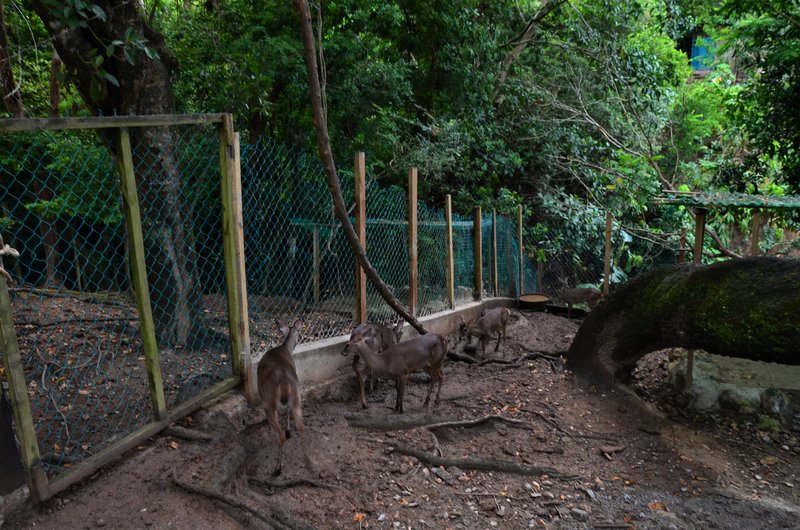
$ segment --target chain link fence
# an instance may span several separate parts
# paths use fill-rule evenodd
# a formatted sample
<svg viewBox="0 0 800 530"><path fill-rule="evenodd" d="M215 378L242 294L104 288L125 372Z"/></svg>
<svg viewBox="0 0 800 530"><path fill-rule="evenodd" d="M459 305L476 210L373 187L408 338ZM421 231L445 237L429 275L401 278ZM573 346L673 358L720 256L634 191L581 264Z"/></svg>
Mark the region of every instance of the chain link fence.
<svg viewBox="0 0 800 530"><path fill-rule="evenodd" d="M19 252L19 258L4 256L3 265L15 280L9 290L12 311L40 454L47 475L52 477L80 463L155 420L145 360L140 314L131 280L130 251L123 211L120 178L114 153L115 132L107 129L27 132L0 135L0 204L4 210L0 225L4 241ZM141 127L130 130L132 164L135 173L142 238L164 401L167 411L231 374L229 329L223 256L218 135L214 125L171 127Z"/></svg>
<svg viewBox="0 0 800 530"><path fill-rule="evenodd" d="M215 123L191 125L130 128L131 162L135 176L136 213L141 219L139 240L123 212L131 207L112 152L119 151L117 129L28 132L0 135L0 230L5 241L20 252L18 260L5 255L2 262L15 281L9 293L36 434L48 476L54 476L92 456L154 420L153 373L147 362L148 336L155 340L163 402L167 412L234 374L224 245L219 132ZM241 146L241 176L247 297L252 351L266 350L279 342L275 319L303 319L303 343L348 334L355 323L355 261L334 213L321 164L315 159L266 139ZM482 293L475 293L474 217L454 214L449 228L444 210L418 204L418 316L426 316L450 308L448 285L448 229L452 229L454 302L456 306L494 295L514 297L529 291L556 294L562 285L599 284L603 275L604 221L598 212L587 212L579 223L554 215L527 229L520 243L518 219L484 213L481 221ZM409 301L408 198L401 187L383 188L368 178L366 189L366 252L372 264L402 304ZM142 329L141 300L135 293L131 242L142 246L154 330ZM371 285L367 287L367 317L374 321L394 319L394 313ZM617 227L611 240L616 270L633 242ZM345 203L352 209L355 199L353 173L339 171Z"/></svg>

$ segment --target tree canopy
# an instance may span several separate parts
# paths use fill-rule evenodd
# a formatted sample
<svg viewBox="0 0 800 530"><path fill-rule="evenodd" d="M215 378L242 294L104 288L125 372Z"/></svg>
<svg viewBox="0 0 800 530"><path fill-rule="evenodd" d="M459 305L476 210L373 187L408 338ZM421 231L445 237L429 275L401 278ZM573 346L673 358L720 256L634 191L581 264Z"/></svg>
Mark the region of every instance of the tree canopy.
<svg viewBox="0 0 800 530"><path fill-rule="evenodd" d="M798 115L800 36L800 8L795 0L764 2L753 0L539 0L480 2L475 0L358 2L337 0L312 5L324 102L333 151L339 165L347 167L355 150L367 151L368 172L388 184L402 184L409 166L420 168L420 195L435 203L452 193L455 207L465 213L475 205L507 211L522 203L530 214L530 231L590 217L597 222L608 209L628 231L646 233L648 242L676 246L679 230L690 222L688 212L654 208L651 199L663 190L718 189L743 192L791 193L800 191L800 119ZM298 17L290 3L267 0L219 0L129 3L116 0L55 0L27 3L5 0L8 61L31 117L48 115L52 47L56 48L65 64L60 86L60 113L231 112L249 142L263 135L312 152L315 144ZM737 213L710 220L722 244L732 244L750 217ZM692 44L705 41L711 60L702 73L690 67ZM157 65L170 85L153 92L140 73ZM783 218L774 223L773 240L794 220Z"/></svg>

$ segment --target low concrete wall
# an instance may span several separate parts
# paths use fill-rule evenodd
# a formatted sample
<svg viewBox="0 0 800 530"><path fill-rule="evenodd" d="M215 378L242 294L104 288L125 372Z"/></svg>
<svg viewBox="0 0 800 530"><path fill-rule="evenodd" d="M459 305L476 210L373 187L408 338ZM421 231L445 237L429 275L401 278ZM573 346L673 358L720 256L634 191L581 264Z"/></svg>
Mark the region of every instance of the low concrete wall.
<svg viewBox="0 0 800 530"><path fill-rule="evenodd" d="M352 358L340 355L349 339L349 334L318 341L298 345L294 352L294 357L298 376L305 390L324 385L344 375L352 375ZM457 330L462 315L466 321L470 321L478 317L483 309L491 309L495 307L513 307L515 303L514 298L491 298L482 303L474 302L454 309L419 318L419 321L431 332L447 336ZM406 323L403 329L403 341L415 336L419 333ZM257 367L259 358L253 357L253 368Z"/></svg>

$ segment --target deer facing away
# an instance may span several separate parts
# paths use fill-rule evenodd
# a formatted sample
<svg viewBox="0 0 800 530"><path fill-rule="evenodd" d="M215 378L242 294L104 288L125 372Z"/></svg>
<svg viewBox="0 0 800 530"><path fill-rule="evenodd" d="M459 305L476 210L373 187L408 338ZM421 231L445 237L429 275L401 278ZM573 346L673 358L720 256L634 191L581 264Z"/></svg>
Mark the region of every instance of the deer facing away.
<svg viewBox="0 0 800 530"><path fill-rule="evenodd" d="M290 412L292 413L300 440L305 465L308 470L313 472L313 466L306 451L304 427L300 394L300 386L292 354L298 341L302 322L298 319L290 326L279 321L277 322L284 337L283 343L265 353L259 362L257 370L258 389L262 404L265 408L268 422L276 432L278 439L278 454L273 476L281 474L284 443L290 436ZM286 414L286 429L281 426L279 415L285 408Z"/></svg>
<svg viewBox="0 0 800 530"><path fill-rule="evenodd" d="M498 352L501 342L505 337L507 324L511 311L507 308L495 308L487 311L472 324L467 324L461 316L460 330L461 340L465 337L468 345L472 338L477 336L481 345L481 357L485 356L485 351L486 345L493 337L496 332L497 336L497 343L494 351Z"/></svg>
<svg viewBox="0 0 800 530"><path fill-rule="evenodd" d="M368 367L375 372L395 379L397 395L394 411L399 413L403 413L403 405L404 391L408 375L418 370L424 370L430 377L428 392L423 405L427 407L430 401L433 385L438 382L438 386L434 406L438 405L443 376L442 365L447 355L447 343L444 337L437 334L429 333L393 345L379 354L366 344L364 340L356 342L354 346L362 357Z"/></svg>
<svg viewBox="0 0 800 530"><path fill-rule="evenodd" d="M559 293L561 297L568 306L568 318L571 318L572 304L587 303L591 309L603 296L601 291L595 288L571 288L564 286Z"/></svg>
<svg viewBox="0 0 800 530"><path fill-rule="evenodd" d="M342 352L344 356L353 354L352 366L359 384L362 408L368 408L365 398L365 379L370 369L359 355L358 343L363 348L367 348L378 355L391 346L398 343L402 334L403 321L401 320L393 327L388 327L380 324L368 323L360 324L354 329L348 342Z"/></svg>

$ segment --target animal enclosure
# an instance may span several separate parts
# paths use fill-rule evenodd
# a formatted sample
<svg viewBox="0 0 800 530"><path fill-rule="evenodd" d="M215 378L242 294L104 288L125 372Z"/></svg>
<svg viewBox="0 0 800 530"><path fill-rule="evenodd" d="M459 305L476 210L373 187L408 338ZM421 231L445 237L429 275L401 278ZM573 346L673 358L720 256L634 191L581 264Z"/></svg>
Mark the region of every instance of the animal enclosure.
<svg viewBox="0 0 800 530"><path fill-rule="evenodd" d="M356 280L354 258L332 213L332 205L319 161L268 140L241 145L228 115L200 115L39 120L0 120L0 202L5 210L0 225L4 242L20 255L4 254L3 266L12 281L0 288L7 326L3 332L5 377L15 414L15 435L34 495L44 499L87 476L103 464L211 398L241 383L249 351L268 349L279 342L272 323L276 316L304 319L303 342L348 334L357 322L391 317L388 306L369 285L361 295ZM402 188L381 188L374 180L365 179L365 245L369 259L399 299L421 317L489 296L511 296L536 290L555 292L561 277L596 283L602 276L602 228L590 245L576 236L556 240L523 231L524 220L478 210L465 216L414 200ZM356 174L341 172L346 204L356 202Z"/></svg>

